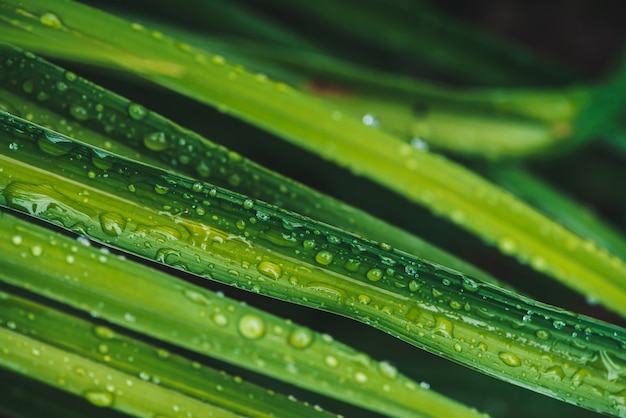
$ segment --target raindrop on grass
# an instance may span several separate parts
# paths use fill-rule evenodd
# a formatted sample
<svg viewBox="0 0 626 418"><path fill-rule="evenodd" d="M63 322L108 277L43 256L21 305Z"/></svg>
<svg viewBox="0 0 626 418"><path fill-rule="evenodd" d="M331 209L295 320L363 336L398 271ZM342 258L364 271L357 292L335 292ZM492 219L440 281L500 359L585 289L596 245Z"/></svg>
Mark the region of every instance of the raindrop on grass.
<svg viewBox="0 0 626 418"><path fill-rule="evenodd" d="M382 270L375 268L369 270L366 274L367 278L371 281L378 281L383 277L383 273Z"/></svg>
<svg viewBox="0 0 626 418"><path fill-rule="evenodd" d="M43 13L45 14L41 15L39 20L40 22L41 23L54 29L60 29L64 26L63 25L62 21L60 20L58 16L52 13Z"/></svg>
<svg viewBox="0 0 626 418"><path fill-rule="evenodd" d="M99 218L102 231L109 236L116 237L121 235L126 227L127 223L123 216L121 214L114 212L107 212L100 214Z"/></svg>
<svg viewBox="0 0 626 418"><path fill-rule="evenodd" d="M86 391L83 395L85 399L95 406L102 407L110 407L114 401L114 397L112 393L101 391Z"/></svg>
<svg viewBox="0 0 626 418"><path fill-rule="evenodd" d="M319 251L315 256L315 260L320 264L324 265L328 265L332 262L334 258L333 254L327 251L323 250L324 251Z"/></svg>
<svg viewBox="0 0 626 418"><path fill-rule="evenodd" d="M258 339L264 336L266 329L265 323L262 318L256 315L252 314L246 314L241 317L238 323L238 329L242 336L249 339Z"/></svg>
<svg viewBox="0 0 626 418"><path fill-rule="evenodd" d="M288 338L288 342L293 348L303 349L311 345L313 341L313 333L309 329L305 328L295 328L290 334Z"/></svg>
<svg viewBox="0 0 626 418"><path fill-rule="evenodd" d="M82 121L89 119L89 114L87 110L83 106L77 105L72 105L70 108L70 114L76 119Z"/></svg>
<svg viewBox="0 0 626 418"><path fill-rule="evenodd" d="M165 135L163 132L157 131L144 135L143 140L144 145L151 151L162 151L169 148L169 144Z"/></svg>
<svg viewBox="0 0 626 418"><path fill-rule="evenodd" d="M148 112L146 108L139 104L133 103L131 103L128 108L128 112L131 118L135 119L136 120L140 120L144 118L147 114Z"/></svg>
<svg viewBox="0 0 626 418"><path fill-rule="evenodd" d="M521 366L521 360L515 354L508 352L501 352L497 355L503 363L509 366L513 367L517 367Z"/></svg>
<svg viewBox="0 0 626 418"><path fill-rule="evenodd" d="M263 261L257 265L257 269L263 276L269 277L276 280L280 278L282 271L281 267L277 264L269 261Z"/></svg>

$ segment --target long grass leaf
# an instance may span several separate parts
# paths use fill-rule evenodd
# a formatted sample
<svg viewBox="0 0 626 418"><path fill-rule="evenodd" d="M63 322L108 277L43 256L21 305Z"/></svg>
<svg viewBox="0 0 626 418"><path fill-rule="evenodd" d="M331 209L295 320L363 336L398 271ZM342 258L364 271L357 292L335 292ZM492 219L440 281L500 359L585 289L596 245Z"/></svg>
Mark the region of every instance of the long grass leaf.
<svg viewBox="0 0 626 418"><path fill-rule="evenodd" d="M619 371L626 363L623 355L624 329L543 305L486 284L480 284L463 275L390 248L389 244L378 244L220 188L120 158L6 114L1 114L0 160L4 169L0 174L1 204L116 246L130 252L205 277L270 296L342 314L373 325L408 342L507 381L598 411L615 411L615 396L626 388L626 381ZM571 345L574 333L581 344Z"/></svg>

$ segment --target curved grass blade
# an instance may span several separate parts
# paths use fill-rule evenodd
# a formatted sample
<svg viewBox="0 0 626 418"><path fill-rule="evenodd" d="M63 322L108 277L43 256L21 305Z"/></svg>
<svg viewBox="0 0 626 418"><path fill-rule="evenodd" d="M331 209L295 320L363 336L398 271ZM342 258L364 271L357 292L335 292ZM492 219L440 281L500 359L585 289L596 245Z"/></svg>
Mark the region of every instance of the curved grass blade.
<svg viewBox="0 0 626 418"><path fill-rule="evenodd" d="M40 301L29 300L14 294L9 289L1 293L3 305L1 316L2 323L11 325L11 329L17 330L23 335L33 335L40 342L130 375L155 384L162 388L188 396L238 415L259 418L275 416L326 417L337 416L309 405L289 399L285 396L277 394L199 363L125 335L123 331L111 329L106 323L89 321L51 307ZM123 392L131 384L127 380L121 388L109 383L102 396L109 392L112 397ZM60 389L64 388L64 373L53 363L51 368L56 368L60 375L56 385ZM74 373L89 376L91 369L74 369ZM176 412L176 404L166 409L153 412L163 414L172 411ZM33 356L38 356L34 350Z"/></svg>
<svg viewBox="0 0 626 418"><path fill-rule="evenodd" d="M14 117L1 113L3 132L0 136L0 161L5 169L0 174L1 204L144 257L204 277L277 298L341 314L372 325L410 343L493 376L596 411L613 412L626 385L621 369L626 366L626 335L623 329L541 304L487 284L481 284L461 274L394 249L387 244L378 244L224 189L162 171L108 154Z"/></svg>
<svg viewBox="0 0 626 418"><path fill-rule="evenodd" d="M281 83L268 82L267 78L246 72L243 68L228 65L223 57L204 53L159 34L155 34L109 15L78 4L64 1L55 3L55 10L60 15L52 14L47 3L31 1L28 11L8 0L0 9L0 18L12 26L0 26L3 40L10 34L12 41L27 42L29 46L75 57L87 49L94 59L128 69L158 83L227 111L386 186L427 207L500 248L503 253L515 256L538 271L552 276L622 315L626 315L626 305L623 300L626 294L626 266L623 261L591 245L472 172L442 158L413 148L399 139L367 126ZM44 34L46 39L45 43L36 37ZM102 37L102 33L117 35ZM153 69L156 62L164 63Z"/></svg>
<svg viewBox="0 0 626 418"><path fill-rule="evenodd" d="M0 247L7 256L0 261L0 280L81 310L115 324L196 352L201 353L358 406L395 417L430 416L483 416L424 387L399 374L389 363L372 361L369 357L308 329L188 284L184 284L165 274L79 244L75 241L32 225L3 213L0 217L0 229L4 238L0 242ZM156 356L150 355L154 361L143 364L139 357L130 365L119 365L125 372L130 367L138 367L148 374L160 376L163 385L217 402L210 394L201 394L194 383L202 377L176 376L169 361L162 365ZM95 327L90 338L111 345L119 336L105 327ZM262 402L276 403L275 408L280 408L280 397L257 394L251 389L260 411L267 410ZM293 404L291 412L278 416L303 416ZM291 401L287 400L281 406L289 411ZM234 400L223 399L226 405L239 403ZM39 330L41 339L47 331ZM174 377L165 382L167 374ZM250 411L236 411L248 415ZM136 375L143 371L133 369Z"/></svg>

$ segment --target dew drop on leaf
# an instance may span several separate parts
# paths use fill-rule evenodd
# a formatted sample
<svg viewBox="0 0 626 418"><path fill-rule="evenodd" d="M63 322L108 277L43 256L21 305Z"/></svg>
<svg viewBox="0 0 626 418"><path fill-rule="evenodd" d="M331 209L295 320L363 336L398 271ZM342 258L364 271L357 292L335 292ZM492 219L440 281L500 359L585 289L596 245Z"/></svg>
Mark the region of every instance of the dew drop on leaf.
<svg viewBox="0 0 626 418"><path fill-rule="evenodd" d="M86 391L83 395L85 399L95 406L102 407L109 407L113 404L114 400L113 394L103 391Z"/></svg>
<svg viewBox="0 0 626 418"><path fill-rule="evenodd" d="M521 364L521 360L515 354L508 352L501 352L497 355L503 363L509 366L514 367L519 367Z"/></svg>
<svg viewBox="0 0 626 418"><path fill-rule="evenodd" d="M257 269L261 274L265 276L276 280L280 278L282 271L281 267L277 264L269 261L263 261L257 265Z"/></svg>
<svg viewBox="0 0 626 418"><path fill-rule="evenodd" d="M162 151L169 148L170 144L169 144L165 135L163 132L157 131L144 135L143 140L145 147L152 151Z"/></svg>
<svg viewBox="0 0 626 418"><path fill-rule="evenodd" d="M333 261L334 257L332 253L328 251L323 250L318 252L315 256L315 260L320 264L324 265L328 265Z"/></svg>
<svg viewBox="0 0 626 418"><path fill-rule="evenodd" d="M264 336L266 328L264 320L258 316L253 314L246 314L241 317L238 323L238 329L241 335L246 338L251 339L258 339Z"/></svg>
<svg viewBox="0 0 626 418"><path fill-rule="evenodd" d="M55 29L60 29L64 26L63 25L62 21L60 20L58 16L52 13L45 13L40 16L39 22L45 25Z"/></svg>
<svg viewBox="0 0 626 418"><path fill-rule="evenodd" d="M374 268L369 270L366 274L367 278L371 281L379 281L383 276L383 271L377 268Z"/></svg>
<svg viewBox="0 0 626 418"><path fill-rule="evenodd" d="M144 118L147 114L148 112L145 107L139 104L135 103L131 103L128 108L128 113L130 117L136 120L140 120Z"/></svg>
<svg viewBox="0 0 626 418"><path fill-rule="evenodd" d="M106 234L110 236L115 237L121 235L126 227L127 222L121 214L114 212L106 212L99 215L101 230Z"/></svg>
<svg viewBox="0 0 626 418"><path fill-rule="evenodd" d="M313 341L313 333L307 328L300 327L293 330L288 337L288 342L293 348L303 349L311 345Z"/></svg>

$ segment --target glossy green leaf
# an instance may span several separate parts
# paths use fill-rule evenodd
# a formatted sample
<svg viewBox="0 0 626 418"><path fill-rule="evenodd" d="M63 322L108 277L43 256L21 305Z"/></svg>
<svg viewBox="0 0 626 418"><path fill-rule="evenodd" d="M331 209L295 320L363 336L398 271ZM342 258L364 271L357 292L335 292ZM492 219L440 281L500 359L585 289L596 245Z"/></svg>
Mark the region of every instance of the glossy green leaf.
<svg viewBox="0 0 626 418"><path fill-rule="evenodd" d="M623 360L624 329L558 310L513 294L394 249L387 244L377 244L227 190L123 159L6 114L0 115L3 129L0 143L1 161L5 169L0 175L1 201L4 205L147 258L208 278L266 295L342 314L372 325L413 344L502 379L599 411L613 411L619 403L614 398L626 388L619 371ZM579 343L571 345L572 334L580 337Z"/></svg>

